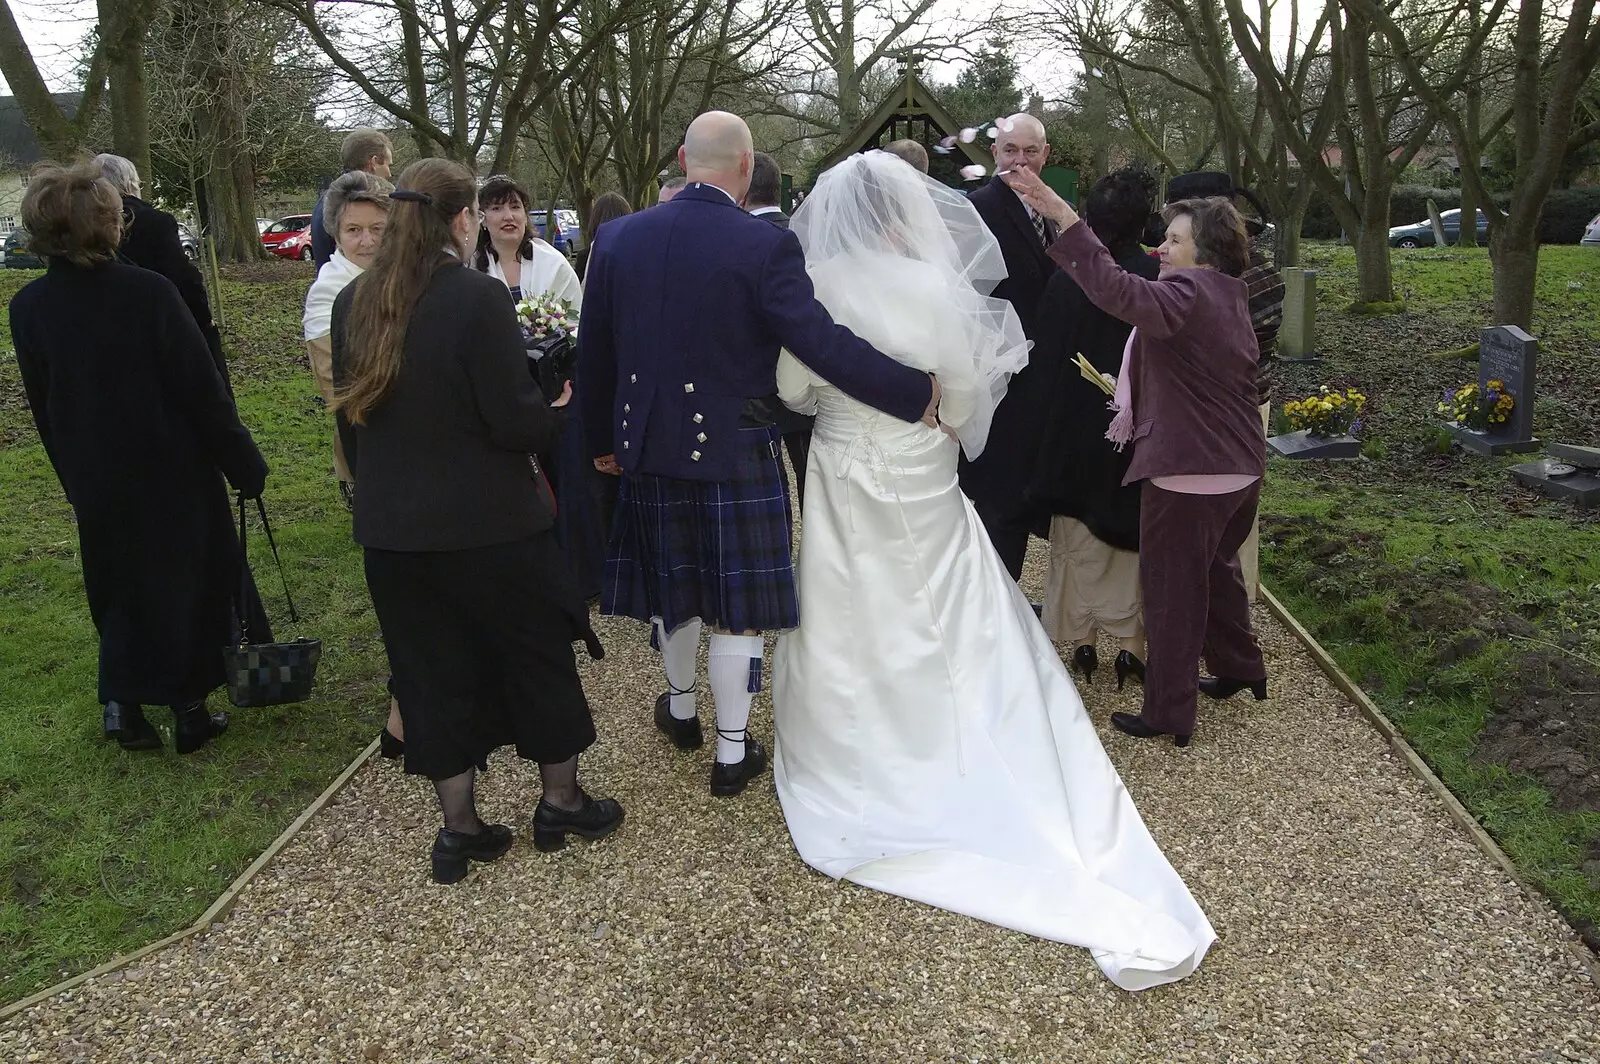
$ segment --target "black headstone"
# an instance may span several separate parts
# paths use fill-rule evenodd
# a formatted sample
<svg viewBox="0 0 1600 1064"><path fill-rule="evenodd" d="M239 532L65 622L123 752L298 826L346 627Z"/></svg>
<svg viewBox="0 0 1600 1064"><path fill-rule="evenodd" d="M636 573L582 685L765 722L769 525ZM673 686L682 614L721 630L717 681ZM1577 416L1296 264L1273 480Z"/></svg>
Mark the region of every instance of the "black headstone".
<svg viewBox="0 0 1600 1064"><path fill-rule="evenodd" d="M1296 432L1267 438L1267 443L1270 450L1281 457L1306 460L1311 459L1355 459L1361 456L1361 441L1349 435L1323 438L1311 436L1305 429Z"/></svg>
<svg viewBox="0 0 1600 1064"><path fill-rule="evenodd" d="M1482 329L1480 340L1479 367L1479 386L1486 390L1490 380L1501 380L1515 401L1509 422L1496 433L1511 442L1532 441L1538 341L1517 326L1496 326Z"/></svg>

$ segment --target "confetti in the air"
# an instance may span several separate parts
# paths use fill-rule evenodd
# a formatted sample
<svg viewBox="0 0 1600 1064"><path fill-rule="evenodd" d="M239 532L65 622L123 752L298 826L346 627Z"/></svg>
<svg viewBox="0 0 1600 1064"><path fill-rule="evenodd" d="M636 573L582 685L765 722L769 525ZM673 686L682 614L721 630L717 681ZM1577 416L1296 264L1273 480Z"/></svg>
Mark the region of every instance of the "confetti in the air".
<svg viewBox="0 0 1600 1064"><path fill-rule="evenodd" d="M962 143L972 143L976 140L978 133L978 129L969 127L960 131L959 138Z"/></svg>
<svg viewBox="0 0 1600 1064"><path fill-rule="evenodd" d="M941 154L948 154L953 150L957 139L953 136L948 136L941 139L938 144L934 147L935 152Z"/></svg>
<svg viewBox="0 0 1600 1064"><path fill-rule="evenodd" d="M991 125L987 129L987 137L992 140L997 139L999 135L999 131L996 127Z"/></svg>
<svg viewBox="0 0 1600 1064"><path fill-rule="evenodd" d="M973 164L961 168L960 172L963 178L970 181L980 180L987 175L987 171L984 166L977 164Z"/></svg>
<svg viewBox="0 0 1600 1064"><path fill-rule="evenodd" d="M1014 123L1012 119L1008 118L997 118L994 123L1002 132L1009 133L1014 131Z"/></svg>

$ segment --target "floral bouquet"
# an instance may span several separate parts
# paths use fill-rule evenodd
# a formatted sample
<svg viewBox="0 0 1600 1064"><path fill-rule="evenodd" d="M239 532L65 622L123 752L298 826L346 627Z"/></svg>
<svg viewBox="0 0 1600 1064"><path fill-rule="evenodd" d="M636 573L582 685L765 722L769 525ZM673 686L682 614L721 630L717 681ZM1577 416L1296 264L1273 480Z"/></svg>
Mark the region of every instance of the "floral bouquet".
<svg viewBox="0 0 1600 1064"><path fill-rule="evenodd" d="M526 338L530 343L546 339L553 335L576 337L578 317L568 301L555 299L548 292L534 298L525 298L516 304L516 312Z"/></svg>
<svg viewBox="0 0 1600 1064"><path fill-rule="evenodd" d="M1460 426L1478 431L1497 431L1508 423L1515 405L1515 398L1507 390L1503 381L1497 379L1487 382L1486 388L1471 382L1453 391L1446 391L1437 407L1438 412Z"/></svg>
<svg viewBox="0 0 1600 1064"><path fill-rule="evenodd" d="M1322 386L1317 394L1285 403L1284 416L1293 431L1306 431L1309 436L1322 439L1352 434L1361 427L1360 416L1366 404L1366 397L1353 388L1340 392Z"/></svg>
<svg viewBox="0 0 1600 1064"><path fill-rule="evenodd" d="M548 292L537 297L520 301L515 307L526 341L530 371L548 402L553 402L559 398L566 382L573 380L576 353L572 344L577 335L577 315L566 300L557 300Z"/></svg>

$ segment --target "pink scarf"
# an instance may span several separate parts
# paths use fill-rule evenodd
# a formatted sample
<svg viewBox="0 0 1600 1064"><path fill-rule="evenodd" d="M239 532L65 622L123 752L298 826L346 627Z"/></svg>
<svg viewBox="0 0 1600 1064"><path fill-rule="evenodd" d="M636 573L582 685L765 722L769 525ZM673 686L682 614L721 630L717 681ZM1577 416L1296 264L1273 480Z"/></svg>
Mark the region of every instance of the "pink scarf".
<svg viewBox="0 0 1600 1064"><path fill-rule="evenodd" d="M1114 449L1119 452L1132 440L1134 427L1133 407L1131 392L1131 364L1136 328L1130 332L1125 348L1113 398L1107 405L1116 413L1105 435L1114 445Z"/></svg>

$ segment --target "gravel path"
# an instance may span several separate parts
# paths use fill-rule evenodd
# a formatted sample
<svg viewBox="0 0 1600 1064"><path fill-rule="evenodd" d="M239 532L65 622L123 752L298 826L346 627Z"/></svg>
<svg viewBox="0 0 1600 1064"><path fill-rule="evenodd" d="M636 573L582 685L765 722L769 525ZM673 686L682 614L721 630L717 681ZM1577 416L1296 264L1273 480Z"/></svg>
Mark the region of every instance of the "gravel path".
<svg viewBox="0 0 1600 1064"><path fill-rule="evenodd" d="M1566 946L1571 934L1546 905L1532 902L1475 848L1279 624L1258 610L1276 696L1207 708L1193 748L1127 741L1108 727L1112 709L1136 708L1136 691L1118 696L1106 666L1084 696L1147 823L1214 923L1220 938L1196 977L1136 996L1116 990L1085 953L821 877L803 866L789 844L769 774L740 800L711 800L706 788L711 751L681 756L654 733L648 712L660 680L642 628L606 621L601 631L612 656L587 672L602 739L583 766L591 789L623 800L630 819L615 838L545 857L525 835L537 773L501 756L480 788L482 812L519 829L513 852L454 888L429 883L425 855L437 822L428 786L375 759L243 894L227 922L0 1025L0 1061L721 1061L1143 1061L1600 1061L1600 992ZM770 711L758 703L756 734L770 735Z"/></svg>

